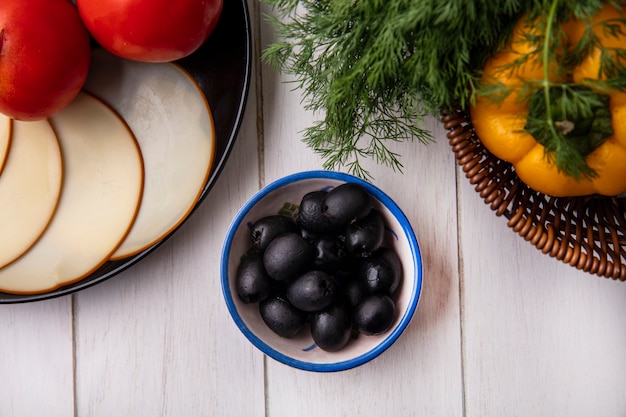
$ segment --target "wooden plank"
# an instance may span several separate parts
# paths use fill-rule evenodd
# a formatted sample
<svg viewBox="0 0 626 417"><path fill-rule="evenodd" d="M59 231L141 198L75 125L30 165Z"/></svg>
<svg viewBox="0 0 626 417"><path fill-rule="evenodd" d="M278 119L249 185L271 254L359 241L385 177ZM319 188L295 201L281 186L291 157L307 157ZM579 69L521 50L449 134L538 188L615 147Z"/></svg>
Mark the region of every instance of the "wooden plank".
<svg viewBox="0 0 626 417"><path fill-rule="evenodd" d="M33 303L2 306L0 310L0 383L0 416L34 416L65 417L74 415L73 374L73 341L71 296Z"/></svg>
<svg viewBox="0 0 626 417"><path fill-rule="evenodd" d="M432 416L462 416L462 401L459 305L457 264L455 170L453 158L446 141L427 146L416 143L399 144L393 148L403 155L405 173L401 174L371 163L366 163L375 178L374 183L391 196L403 209L415 229L424 255L425 283L422 299L417 312L408 329L390 349L370 363L349 371L329 374L319 374L292 369L271 359L267 361L267 386L269 416L427 415ZM303 144L301 131L312 124L315 116L302 110L301 95L285 77L264 66L263 71L264 116L265 128L265 179L268 183L282 176L299 171L321 168L321 159ZM262 44L272 41L272 28L263 27ZM431 121L430 126L439 138L446 135L437 122Z"/></svg>
<svg viewBox="0 0 626 417"><path fill-rule="evenodd" d="M220 258L224 235L234 214L258 188L257 140L255 90L253 85L244 122L230 159L211 193L182 229L156 251L138 264L116 277L76 296L77 330L76 352L78 415L91 417L119 415L174 416L188 415L199 416L230 415L263 416L263 356L252 348L231 320L222 297L220 278Z"/></svg>
<svg viewBox="0 0 626 417"><path fill-rule="evenodd" d="M626 414L626 356L623 352L626 345L626 285L581 272L542 253L507 227L505 219L496 217L464 178L460 178L459 227L461 231L463 346L467 417L508 416L588 416L593 415L616 416Z"/></svg>

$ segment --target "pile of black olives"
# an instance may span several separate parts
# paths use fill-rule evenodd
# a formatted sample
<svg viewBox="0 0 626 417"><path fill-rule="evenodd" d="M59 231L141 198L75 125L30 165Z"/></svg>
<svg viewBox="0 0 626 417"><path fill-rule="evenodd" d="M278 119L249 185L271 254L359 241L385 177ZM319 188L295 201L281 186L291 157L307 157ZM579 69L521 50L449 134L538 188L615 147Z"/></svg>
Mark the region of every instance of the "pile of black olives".
<svg viewBox="0 0 626 417"><path fill-rule="evenodd" d="M244 303L259 303L260 315L269 328L282 337L293 338L308 322L314 342L325 351L339 351L357 334L374 335L381 334L390 328L396 315L394 297L403 279L400 259L394 250L384 246L385 225L381 213L373 207L369 194L360 184L346 183L327 191L313 191L303 196L295 216L276 214L259 219L251 227L252 248L243 256L237 272L236 283L238 295Z"/></svg>

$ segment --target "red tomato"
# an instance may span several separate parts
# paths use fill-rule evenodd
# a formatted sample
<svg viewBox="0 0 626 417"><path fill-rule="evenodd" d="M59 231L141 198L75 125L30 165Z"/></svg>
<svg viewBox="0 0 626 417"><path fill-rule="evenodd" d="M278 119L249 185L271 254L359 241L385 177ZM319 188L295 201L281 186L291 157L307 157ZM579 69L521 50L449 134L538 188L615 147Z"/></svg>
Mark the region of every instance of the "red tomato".
<svg viewBox="0 0 626 417"><path fill-rule="evenodd" d="M88 32L81 20L76 8L69 0L0 0L0 112L15 119L24 120L33 120L44 119L58 112L73 100L85 83L90 63L90 42Z"/></svg>
<svg viewBox="0 0 626 417"><path fill-rule="evenodd" d="M172 61L187 56L201 46L215 28L223 7L223 0L77 0L78 10L88 29L97 42L110 52L123 58L147 62L163 62Z"/></svg>

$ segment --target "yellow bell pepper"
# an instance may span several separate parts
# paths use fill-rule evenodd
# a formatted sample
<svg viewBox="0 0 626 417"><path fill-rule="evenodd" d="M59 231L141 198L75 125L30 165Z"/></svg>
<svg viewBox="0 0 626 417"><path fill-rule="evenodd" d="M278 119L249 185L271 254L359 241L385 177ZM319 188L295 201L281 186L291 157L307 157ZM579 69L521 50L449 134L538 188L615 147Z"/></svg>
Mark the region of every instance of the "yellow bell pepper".
<svg viewBox="0 0 626 417"><path fill-rule="evenodd" d="M626 192L626 92L614 90L597 92L608 96L608 112L612 133L598 146L584 157L585 162L595 175L575 177L558 169L553 159L548 158L545 147L525 130L530 108L531 91L521 87L536 84L538 90L545 81L544 67L537 54L522 62L516 60L537 48L528 41L527 34L532 33L538 29L524 19L520 19L509 44L489 59L484 68L483 81L488 82L495 80L512 91L503 101L487 97L477 97L475 104L470 107L470 116L476 133L485 147L495 156L512 164L521 180L535 190L553 196L577 196L594 194L615 195ZM548 82L576 83L585 84L585 80L596 80L600 78L600 52L597 47L584 61L573 68L549 68ZM607 34L600 25L593 25L593 31L604 47L626 48L626 25L616 21L622 31L615 36ZM571 19L560 27L568 37L570 45L575 45L586 29L585 23ZM605 22L609 19L624 19L624 13L606 5L593 19L593 23Z"/></svg>

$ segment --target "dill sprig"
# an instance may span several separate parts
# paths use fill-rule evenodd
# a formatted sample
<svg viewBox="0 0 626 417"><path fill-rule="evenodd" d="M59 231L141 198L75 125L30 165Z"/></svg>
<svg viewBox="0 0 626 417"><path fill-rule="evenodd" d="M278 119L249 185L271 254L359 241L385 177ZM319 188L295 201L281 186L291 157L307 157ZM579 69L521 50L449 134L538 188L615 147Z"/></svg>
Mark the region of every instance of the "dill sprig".
<svg viewBox="0 0 626 417"><path fill-rule="evenodd" d="M322 155L325 168L347 167L349 171L363 177L371 177L361 163L364 158L371 158L396 170L402 170L400 156L390 150L388 144L395 141L417 141L427 143L433 140L431 132L424 128L424 118L429 115L438 115L442 109L467 105L478 78L477 73L489 55L502 45L516 18L525 10L527 2L519 0L494 0L487 2L454 0L265 0L275 11L269 18L279 39L264 50L263 59L285 73L293 75L296 87L301 90L305 108L321 114L321 119L305 130L303 139L313 150Z"/></svg>

